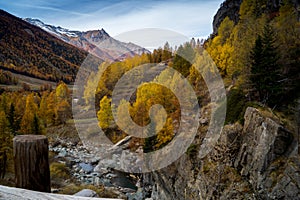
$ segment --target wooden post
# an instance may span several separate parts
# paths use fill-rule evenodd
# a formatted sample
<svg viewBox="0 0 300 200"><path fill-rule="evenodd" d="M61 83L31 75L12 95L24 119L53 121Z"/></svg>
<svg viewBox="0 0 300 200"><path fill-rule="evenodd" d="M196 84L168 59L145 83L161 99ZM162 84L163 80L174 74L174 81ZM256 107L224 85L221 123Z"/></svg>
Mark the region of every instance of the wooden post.
<svg viewBox="0 0 300 200"><path fill-rule="evenodd" d="M21 135L14 137L13 142L15 172L15 179L16 187L32 190L43 192L50 192L50 175L48 155L48 141L46 137L42 135Z"/></svg>

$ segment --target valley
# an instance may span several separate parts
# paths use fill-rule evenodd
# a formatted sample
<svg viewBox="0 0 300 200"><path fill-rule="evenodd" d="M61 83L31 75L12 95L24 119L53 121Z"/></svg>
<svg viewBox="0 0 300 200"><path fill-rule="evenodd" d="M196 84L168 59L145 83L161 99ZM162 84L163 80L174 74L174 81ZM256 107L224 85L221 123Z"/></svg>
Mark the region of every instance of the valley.
<svg viewBox="0 0 300 200"><path fill-rule="evenodd" d="M300 195L300 131L300 69L300 3L294 0L266 1L240 0L225 0L214 15L212 33L202 42L193 38L177 46L172 46L168 41L151 51L130 42L122 42L111 37L104 28L79 31L75 31L55 25L50 25L38 19L15 16L0 9L0 186L0 198L9 196L18 184L15 179L17 167L15 148L13 138L19 135L42 135L47 138L51 195L64 199L74 198L78 196L137 200L252 199L285 199L298 200ZM34 193L23 191L27 199L34 199ZM48 12L61 9L47 8ZM70 12L81 17L86 15ZM164 19L156 20L163 23Z"/></svg>

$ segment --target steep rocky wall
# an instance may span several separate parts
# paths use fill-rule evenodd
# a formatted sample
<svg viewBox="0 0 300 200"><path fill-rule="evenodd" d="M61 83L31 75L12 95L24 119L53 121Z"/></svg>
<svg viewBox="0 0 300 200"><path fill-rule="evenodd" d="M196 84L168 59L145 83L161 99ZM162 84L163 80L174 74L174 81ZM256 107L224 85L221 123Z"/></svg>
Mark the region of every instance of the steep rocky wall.
<svg viewBox="0 0 300 200"><path fill-rule="evenodd" d="M238 124L229 125L225 126L218 142L212 152L204 159L199 159L197 153L193 154L185 154L175 163L168 167L157 172L152 173L148 178L153 180L154 185L152 198L155 199L247 199L297 199L300 194L300 158L297 152L297 139L293 134L271 119L263 116L261 112L254 108L250 107L246 110L245 117L245 122L243 127Z"/></svg>
<svg viewBox="0 0 300 200"><path fill-rule="evenodd" d="M218 11L214 17L213 24L213 34L217 34L217 32L218 28L223 20L227 17L236 23L238 22L239 18L239 11L242 0L227 0L223 3L222 3Z"/></svg>
<svg viewBox="0 0 300 200"><path fill-rule="evenodd" d="M236 23L239 21L239 15L240 5L242 4L243 0L226 0L221 5L219 9L214 17L213 24L213 35L216 35L219 27L222 21L227 17ZM281 3L282 5L283 0L268 0L267 3L265 11L270 12L275 12L279 10ZM298 0L291 0L295 7L298 11L298 20L300 20L300 1Z"/></svg>
<svg viewBox="0 0 300 200"><path fill-rule="evenodd" d="M285 197L285 198L294 199L300 194L299 189L299 184L300 178L296 176L300 166L299 163L299 156L297 159L297 138L295 138L293 134L269 118L265 118L256 108L248 108L245 114L245 122L242 134L243 139L240 152L235 162L234 166L242 176L248 179L257 196L274 199Z"/></svg>

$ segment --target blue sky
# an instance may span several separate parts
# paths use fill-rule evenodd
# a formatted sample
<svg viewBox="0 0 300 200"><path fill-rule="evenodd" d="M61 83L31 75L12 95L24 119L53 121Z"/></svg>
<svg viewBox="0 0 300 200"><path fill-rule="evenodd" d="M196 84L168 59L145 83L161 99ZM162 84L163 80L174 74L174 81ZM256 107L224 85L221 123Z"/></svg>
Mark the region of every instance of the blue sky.
<svg viewBox="0 0 300 200"><path fill-rule="evenodd" d="M0 3L0 8L9 12L19 17L26 17L37 18L46 23L64 27L73 30L92 30L104 28L112 37L128 31L145 28L163 28L178 32L188 37L208 37L212 30L212 23L213 17L223 0L164 0L154 0L148 1L128 0L126 1L118 0L107 1L101 0L23 0L2 0Z"/></svg>

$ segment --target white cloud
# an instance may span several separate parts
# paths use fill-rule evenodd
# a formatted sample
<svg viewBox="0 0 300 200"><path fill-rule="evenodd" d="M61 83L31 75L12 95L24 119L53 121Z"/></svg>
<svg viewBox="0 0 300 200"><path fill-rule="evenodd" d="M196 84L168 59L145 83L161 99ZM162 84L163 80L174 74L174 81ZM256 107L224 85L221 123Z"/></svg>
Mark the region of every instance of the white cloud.
<svg viewBox="0 0 300 200"><path fill-rule="evenodd" d="M31 17L38 18L46 23L71 29L72 30L80 30L84 31L104 28L112 37L122 33L138 29L153 28L168 29L182 34L190 38L195 37L207 38L212 31L212 25L213 17L218 9L223 0L163 0L140 1L138 0L114 0L110 1L94 0L80 0L76 1L70 0L53 0L49 1L39 0L16 0L13 2L8 3L5 1L0 1L0 7L21 17Z"/></svg>
<svg viewBox="0 0 300 200"><path fill-rule="evenodd" d="M218 8L221 1L198 1L200 2L184 3L160 2L153 5L149 4L144 6L127 4L129 2L123 2L111 5L107 7L101 8L90 14L90 16L77 17L70 19L62 19L58 21L61 25L80 30L87 30L103 28L112 36L128 31L145 28L163 28L172 30L183 34L189 37L204 36L208 36L212 31L212 23L213 17Z"/></svg>

